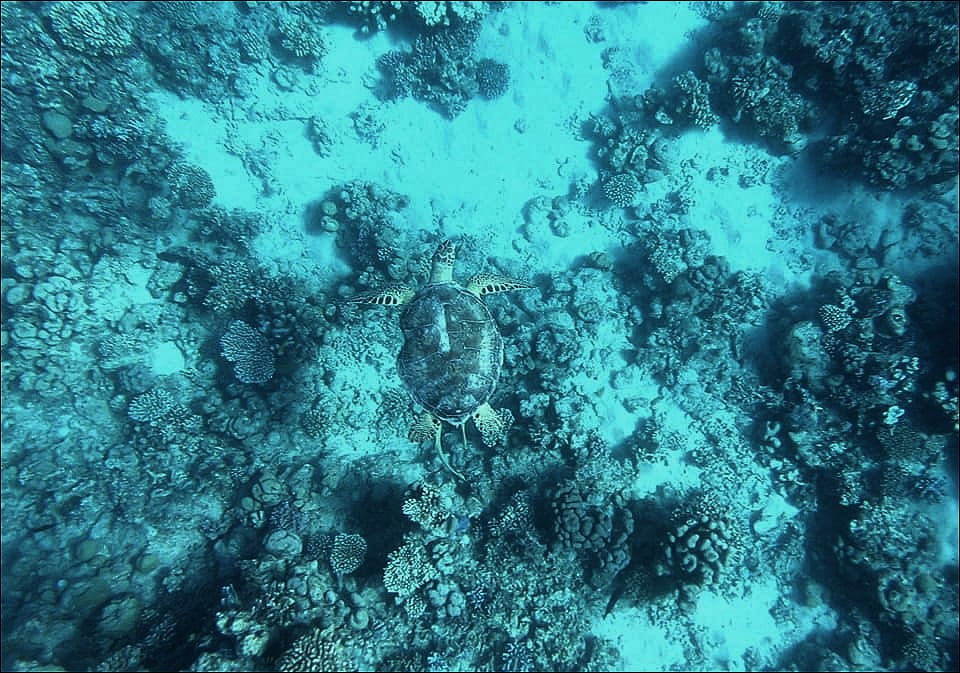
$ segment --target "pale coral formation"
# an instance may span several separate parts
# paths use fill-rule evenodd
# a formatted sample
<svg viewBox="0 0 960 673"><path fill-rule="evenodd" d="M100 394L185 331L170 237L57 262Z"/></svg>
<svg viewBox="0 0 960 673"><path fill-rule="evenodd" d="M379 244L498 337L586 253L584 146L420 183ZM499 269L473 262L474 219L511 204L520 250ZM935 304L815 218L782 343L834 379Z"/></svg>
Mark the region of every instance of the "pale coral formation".
<svg viewBox="0 0 960 673"><path fill-rule="evenodd" d="M232 322L227 330L220 339L221 355L227 360L233 364L234 372L238 380L244 383L264 383L270 380L275 372L275 359L269 344L263 335L245 322L237 320Z"/></svg>
<svg viewBox="0 0 960 673"><path fill-rule="evenodd" d="M322 629L318 628L293 641L276 662L276 670L280 671L299 672L307 671L328 672L352 670L354 666L347 656L342 645L337 639L333 629Z"/></svg>
<svg viewBox="0 0 960 673"><path fill-rule="evenodd" d="M605 181L602 186L603 193L615 206L623 208L627 207L633 204L639 192L640 185L636 177L631 173L619 173L612 176Z"/></svg>
<svg viewBox="0 0 960 673"><path fill-rule="evenodd" d="M329 559L332 568L335 574L340 575L350 574L359 568L363 562L366 554L367 544L364 538L358 534L348 534L340 533L334 538Z"/></svg>
<svg viewBox="0 0 960 673"><path fill-rule="evenodd" d="M388 592L396 594L398 601L403 602L413 595L418 589L439 576L438 571L432 563L426 549L420 542L408 541L388 555L388 560L384 573L383 580L384 586Z"/></svg>
<svg viewBox="0 0 960 673"><path fill-rule="evenodd" d="M77 52L112 57L121 55L130 48L133 42L133 23L125 11L108 3L84 2L56 2L50 10L50 20L55 32L65 46Z"/></svg>

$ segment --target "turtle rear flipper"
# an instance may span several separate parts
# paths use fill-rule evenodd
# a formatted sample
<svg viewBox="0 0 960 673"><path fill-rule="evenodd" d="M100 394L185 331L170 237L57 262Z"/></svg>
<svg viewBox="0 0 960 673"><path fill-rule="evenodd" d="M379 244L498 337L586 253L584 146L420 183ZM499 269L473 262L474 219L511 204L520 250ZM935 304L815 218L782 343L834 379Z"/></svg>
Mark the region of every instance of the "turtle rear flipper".
<svg viewBox="0 0 960 673"><path fill-rule="evenodd" d="M423 412L414 421L408 433L408 439L413 442L420 443L427 440L433 440L435 449L441 461L445 467L462 481L466 481L464 476L450 465L442 449L441 439L442 435L441 428L441 422L429 412Z"/></svg>
<svg viewBox="0 0 960 673"><path fill-rule="evenodd" d="M506 433L513 421L513 414L507 409L494 410L488 403L484 403L475 411L473 416L475 424L485 445L492 446L504 438Z"/></svg>
<svg viewBox="0 0 960 673"><path fill-rule="evenodd" d="M369 304L387 306L396 306L408 303L415 295L415 291L410 287L403 285L394 285L383 288L366 292L362 292L347 298L345 301L352 303Z"/></svg>
<svg viewBox="0 0 960 673"><path fill-rule="evenodd" d="M512 278L503 275L482 273L474 276L468 281L465 289L478 297L493 293L497 293L520 289L529 289L535 287L534 285Z"/></svg>

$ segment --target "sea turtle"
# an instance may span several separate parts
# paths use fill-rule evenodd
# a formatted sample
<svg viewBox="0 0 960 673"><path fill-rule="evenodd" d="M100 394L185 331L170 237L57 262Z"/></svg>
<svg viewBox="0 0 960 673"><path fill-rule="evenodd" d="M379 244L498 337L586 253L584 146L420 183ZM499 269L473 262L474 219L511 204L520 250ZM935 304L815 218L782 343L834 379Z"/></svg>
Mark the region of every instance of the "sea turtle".
<svg viewBox="0 0 960 673"><path fill-rule="evenodd" d="M503 361L503 342L497 326L482 297L489 294L534 286L502 275L477 274L463 287L453 279L457 242L444 240L433 255L429 282L418 289L397 285L355 295L348 301L385 306L405 306L399 321L404 341L397 358L397 369L401 379L415 401L426 410L412 424L408 437L413 441L433 440L440 459L448 469L463 480L464 476L451 467L441 448L441 421L461 428L466 443L465 422L472 417L486 445L491 445L501 437L513 419L508 409L494 410L488 401L497 384Z"/></svg>

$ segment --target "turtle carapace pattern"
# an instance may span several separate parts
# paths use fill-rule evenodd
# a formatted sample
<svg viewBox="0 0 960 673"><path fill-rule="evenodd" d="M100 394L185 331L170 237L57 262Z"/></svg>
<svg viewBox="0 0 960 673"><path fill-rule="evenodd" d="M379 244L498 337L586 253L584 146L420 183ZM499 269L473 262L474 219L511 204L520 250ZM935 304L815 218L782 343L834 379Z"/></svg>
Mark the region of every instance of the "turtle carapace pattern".
<svg viewBox="0 0 960 673"><path fill-rule="evenodd" d="M503 362L503 341L497 325L482 298L487 294L534 287L530 284L500 275L477 274L463 287L453 279L453 273L457 244L451 240L444 240L433 256L430 280L418 290L398 285L356 295L349 301L365 304L404 307L399 322L403 337L403 344L397 357L397 369L403 383L414 399L426 412L413 423L409 436L414 441L433 439L441 460L448 469L463 480L464 476L451 467L440 447L441 421L461 428L472 417L485 444L492 445L503 436L513 417L508 410L493 410L488 401L496 387Z"/></svg>

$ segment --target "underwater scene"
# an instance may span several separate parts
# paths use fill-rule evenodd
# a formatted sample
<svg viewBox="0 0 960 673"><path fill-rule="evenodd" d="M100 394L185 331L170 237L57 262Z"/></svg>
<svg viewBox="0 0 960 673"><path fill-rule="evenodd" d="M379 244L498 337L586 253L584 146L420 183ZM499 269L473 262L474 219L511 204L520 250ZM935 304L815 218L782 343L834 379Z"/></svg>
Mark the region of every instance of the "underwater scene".
<svg viewBox="0 0 960 673"><path fill-rule="evenodd" d="M23 671L471 671L954 670L958 668L958 164L958 4L953 2L2 2L2 77L2 646L0 669Z"/></svg>

